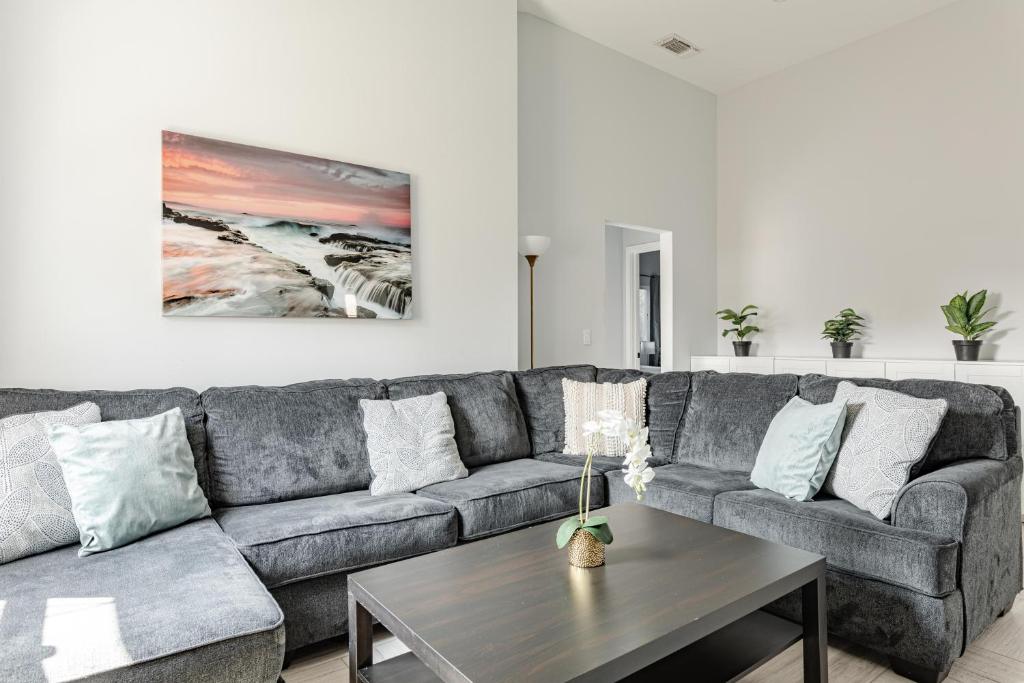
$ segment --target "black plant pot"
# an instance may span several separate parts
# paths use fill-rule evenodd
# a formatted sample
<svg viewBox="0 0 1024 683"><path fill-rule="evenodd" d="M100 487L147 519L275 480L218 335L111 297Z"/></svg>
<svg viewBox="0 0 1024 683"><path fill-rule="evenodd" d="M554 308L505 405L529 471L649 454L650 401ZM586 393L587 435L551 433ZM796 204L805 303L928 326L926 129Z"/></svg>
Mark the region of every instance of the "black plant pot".
<svg viewBox="0 0 1024 683"><path fill-rule="evenodd" d="M838 359L851 358L853 342L831 342L831 346L833 357Z"/></svg>
<svg viewBox="0 0 1024 683"><path fill-rule="evenodd" d="M734 354L738 357L746 357L750 355L751 341L733 341Z"/></svg>
<svg viewBox="0 0 1024 683"><path fill-rule="evenodd" d="M952 340L957 361L978 361L979 355L982 340Z"/></svg>

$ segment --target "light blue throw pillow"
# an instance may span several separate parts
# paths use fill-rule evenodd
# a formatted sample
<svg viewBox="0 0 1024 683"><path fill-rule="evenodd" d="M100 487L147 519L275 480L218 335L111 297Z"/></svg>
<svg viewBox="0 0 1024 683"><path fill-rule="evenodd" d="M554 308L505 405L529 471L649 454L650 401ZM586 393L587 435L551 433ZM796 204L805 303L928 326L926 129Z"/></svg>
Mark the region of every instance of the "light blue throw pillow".
<svg viewBox="0 0 1024 683"><path fill-rule="evenodd" d="M210 515L210 508L198 482L192 453L186 435L184 420L180 408L175 408L162 414L142 419L102 422L85 425L52 425L47 427L47 435L60 466L71 498L72 512L80 532L81 556L114 549L159 531Z"/></svg>
<svg viewBox="0 0 1024 683"><path fill-rule="evenodd" d="M810 501L822 486L839 450L847 412L846 401L837 401L820 405L813 404L799 397L794 397L774 417L759 450L751 476L751 482L758 487L774 491L794 500Z"/></svg>

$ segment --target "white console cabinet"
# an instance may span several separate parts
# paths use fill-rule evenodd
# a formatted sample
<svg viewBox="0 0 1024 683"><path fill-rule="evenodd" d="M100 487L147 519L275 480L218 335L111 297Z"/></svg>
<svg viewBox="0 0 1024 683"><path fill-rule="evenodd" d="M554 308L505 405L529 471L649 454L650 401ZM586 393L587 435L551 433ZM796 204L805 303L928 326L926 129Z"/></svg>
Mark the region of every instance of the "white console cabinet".
<svg viewBox="0 0 1024 683"><path fill-rule="evenodd" d="M1024 406L1024 362L981 361L975 362L960 362L952 360L878 359L840 359L813 357L763 356L740 357L726 356L692 356L690 370L714 370L720 372L754 372L762 374L808 374L813 373L849 378L926 379L954 380L963 382L1003 386L1019 405Z"/></svg>

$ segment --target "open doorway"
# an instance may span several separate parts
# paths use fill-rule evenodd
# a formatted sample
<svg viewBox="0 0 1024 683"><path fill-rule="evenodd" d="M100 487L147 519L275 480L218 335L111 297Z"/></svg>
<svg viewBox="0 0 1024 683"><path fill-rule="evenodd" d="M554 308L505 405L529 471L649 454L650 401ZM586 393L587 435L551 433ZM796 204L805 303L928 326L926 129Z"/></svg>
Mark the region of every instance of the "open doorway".
<svg viewBox="0 0 1024 683"><path fill-rule="evenodd" d="M635 367L643 371L653 373L661 372L662 339L660 249L659 241L627 247L624 269L629 278L625 285L624 296L632 300L633 312L625 312L632 324L627 325L632 342L628 351L635 360Z"/></svg>
<svg viewBox="0 0 1024 683"><path fill-rule="evenodd" d="M628 224L607 223L609 247L619 253L616 270L622 269L614 287L622 294L615 297L618 310L609 310L609 321L618 321L623 367L637 369L650 373L672 371L672 232ZM609 276L614 272L609 263Z"/></svg>

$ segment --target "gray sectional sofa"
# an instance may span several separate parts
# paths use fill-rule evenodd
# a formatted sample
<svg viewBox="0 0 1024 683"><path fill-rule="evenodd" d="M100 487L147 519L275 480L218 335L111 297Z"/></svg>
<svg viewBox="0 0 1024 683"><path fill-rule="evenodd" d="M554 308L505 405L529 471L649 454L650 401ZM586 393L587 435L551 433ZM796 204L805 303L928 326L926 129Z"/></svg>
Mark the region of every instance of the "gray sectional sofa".
<svg viewBox="0 0 1024 683"><path fill-rule="evenodd" d="M284 386L113 392L73 392L0 389L0 417L95 401L106 419L142 418L177 406L183 410L200 480L214 510L214 517L181 526L120 549L82 558L70 547L0 565L0 681L76 680L275 681L287 652L345 632L347 573L568 515L575 509L581 459L560 453L564 438L561 379L616 382L636 380L640 373L581 366L374 381L330 380ZM945 396L951 407L928 455L898 499L892 520L883 522L841 500L825 497L801 504L753 487L748 478L758 447L774 413L797 393L814 402L829 401L838 381L832 378L675 372L648 377L648 420L656 474L645 503L687 516L825 554L829 561L829 630L892 657L897 670L920 680L939 679L970 641L1010 605L1021 588L1020 488L1021 472L1016 410L1002 389L938 381L862 382L925 397ZM471 476L406 494L372 497L367 492L370 476L358 404L359 398L400 398L438 391L447 393L455 422L457 444ZM594 507L635 499L621 479L619 458L597 457L594 462L608 483L591 494ZM781 614L796 616L795 597L771 606Z"/></svg>

